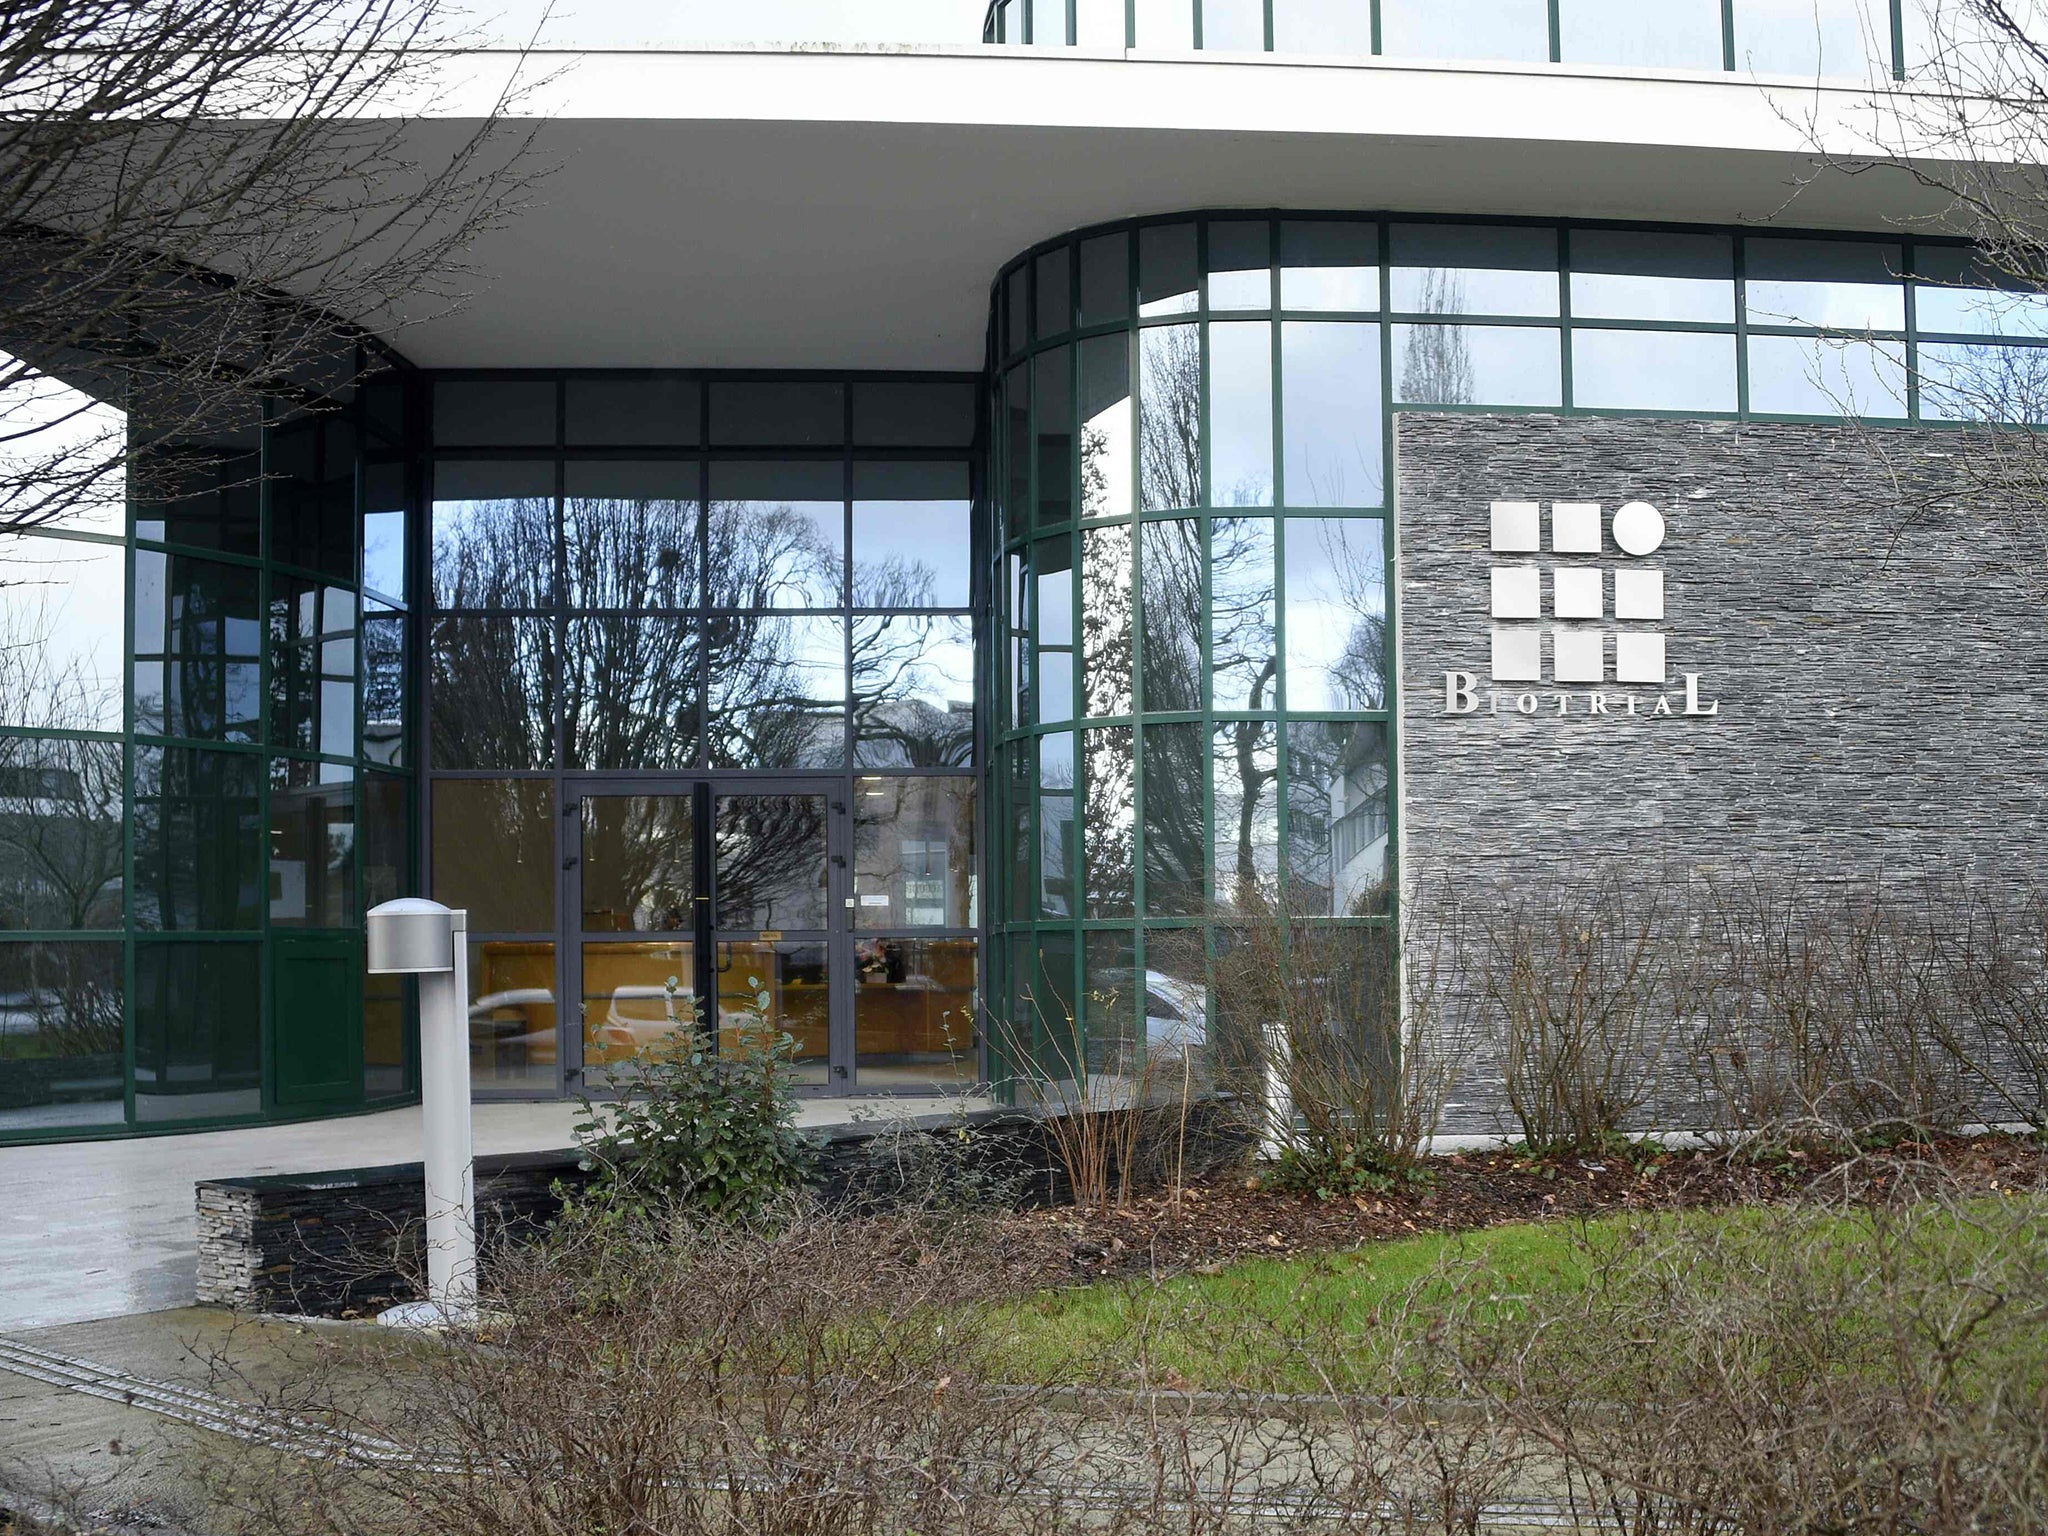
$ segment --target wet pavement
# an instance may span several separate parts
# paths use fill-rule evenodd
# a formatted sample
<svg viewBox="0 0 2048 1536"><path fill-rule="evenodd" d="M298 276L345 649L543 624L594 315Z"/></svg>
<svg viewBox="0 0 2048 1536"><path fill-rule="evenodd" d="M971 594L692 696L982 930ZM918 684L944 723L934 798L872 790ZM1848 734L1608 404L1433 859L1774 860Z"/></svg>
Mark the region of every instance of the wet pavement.
<svg viewBox="0 0 2048 1536"><path fill-rule="evenodd" d="M129 1139L0 1148L0 1333L187 1307L195 1299L197 1231L194 1186L200 1180L267 1174L301 1174L415 1161L421 1157L421 1110L414 1107L309 1123ZM479 1155L568 1148L583 1110L574 1102L477 1103L473 1111L475 1147ZM799 1105L798 1123L815 1127L888 1112L927 1113L944 1106L934 1099L868 1099L807 1099Z"/></svg>

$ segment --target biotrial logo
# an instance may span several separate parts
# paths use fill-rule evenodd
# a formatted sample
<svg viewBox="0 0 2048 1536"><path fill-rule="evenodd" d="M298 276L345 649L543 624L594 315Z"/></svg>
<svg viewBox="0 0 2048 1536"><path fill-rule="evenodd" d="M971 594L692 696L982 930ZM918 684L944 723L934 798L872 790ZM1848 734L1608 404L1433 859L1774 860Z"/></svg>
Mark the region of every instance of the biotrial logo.
<svg viewBox="0 0 2048 1536"><path fill-rule="evenodd" d="M1543 558L1544 505L1536 501L1491 502L1490 680L1495 684L1548 686L1482 689L1476 672L1450 671L1445 673L1444 714L1708 718L1719 714L1719 701L1702 699L1700 673L1681 673L1682 693L1667 694L1664 567L1646 563L1664 547L1668 527L1660 510L1645 501L1626 502L1607 519L1599 503L1558 501L1548 504L1549 555L1578 558L1546 564ZM1623 558L1613 567L1583 561L1606 555L1606 535ZM1610 693L1610 680L1624 691Z"/></svg>

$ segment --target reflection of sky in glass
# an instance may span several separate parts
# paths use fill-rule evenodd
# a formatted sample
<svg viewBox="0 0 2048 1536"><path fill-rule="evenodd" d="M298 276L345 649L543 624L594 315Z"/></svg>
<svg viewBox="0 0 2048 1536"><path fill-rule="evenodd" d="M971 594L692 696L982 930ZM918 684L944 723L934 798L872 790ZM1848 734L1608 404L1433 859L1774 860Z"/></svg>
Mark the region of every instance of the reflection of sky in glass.
<svg viewBox="0 0 2048 1536"><path fill-rule="evenodd" d="M1303 223L1282 225L1281 305L1284 309L1335 312L1370 312L1378 309L1381 276L1377 258L1377 230L1371 226L1339 223Z"/></svg>
<svg viewBox="0 0 2048 1536"><path fill-rule="evenodd" d="M1188 0L1135 0L1137 46L1147 51L1185 50L1193 48L1193 8Z"/></svg>
<svg viewBox="0 0 2048 1536"><path fill-rule="evenodd" d="M1133 477L1133 428L1127 341L1122 334L1086 340L1081 344L1082 398L1081 479L1082 515L1089 518L1112 517L1130 513Z"/></svg>
<svg viewBox="0 0 2048 1536"><path fill-rule="evenodd" d="M2048 348L1961 344L1924 344L1918 349L1923 417L1936 420L1994 420L2032 424L2048 421Z"/></svg>
<svg viewBox="0 0 2048 1536"><path fill-rule="evenodd" d="M0 724L83 730L122 729L123 618L126 611L124 553L120 546L46 537L14 536L0 538Z"/></svg>
<svg viewBox="0 0 2048 1536"><path fill-rule="evenodd" d="M1889 244L1751 239L1746 246L1746 304L1750 320L1764 325L1807 325L1845 331L1902 329L1905 322L1904 288L1895 275L1902 269L1899 247Z"/></svg>
<svg viewBox="0 0 2048 1536"><path fill-rule="evenodd" d="M1273 0L1274 47L1277 52L1369 55L1372 50L1370 7L1353 0Z"/></svg>
<svg viewBox="0 0 2048 1536"><path fill-rule="evenodd" d="M1271 306L1271 267L1268 226L1263 223L1216 221L1209 226L1209 303L1212 310L1265 310Z"/></svg>
<svg viewBox="0 0 2048 1536"><path fill-rule="evenodd" d="M1720 0L1600 0L1559 0L1560 54L1562 61L1665 68L1720 70L1724 64Z"/></svg>
<svg viewBox="0 0 2048 1536"><path fill-rule="evenodd" d="M1208 50L1263 51L1265 44L1264 0L1201 0L1203 21L1203 49Z"/></svg>
<svg viewBox="0 0 2048 1536"><path fill-rule="evenodd" d="M1920 331L2021 338L2048 338L2048 294L1965 287L1938 286L1922 282L1915 287L1916 322Z"/></svg>
<svg viewBox="0 0 2048 1536"><path fill-rule="evenodd" d="M1900 343L1838 342L1825 338L1753 336L1749 339L1750 408L1758 413L1839 416L1903 417L1906 413L1904 354Z"/></svg>
<svg viewBox="0 0 2048 1536"><path fill-rule="evenodd" d="M820 703L842 703L847 699L846 640L845 620L835 617L764 620L781 629L786 641L785 655L790 669L800 681L804 697Z"/></svg>
<svg viewBox="0 0 2048 1536"><path fill-rule="evenodd" d="M1394 326L1393 331L1396 400L1401 403L1518 406L1554 406L1561 402L1559 332L1538 327L1428 326ZM1456 388L1442 387L1456 378Z"/></svg>
<svg viewBox="0 0 2048 1536"><path fill-rule="evenodd" d="M1549 58L1548 10L1544 0L1381 0L1382 52L1389 56L1546 62ZM1349 0L1316 0L1316 9L1337 6L1363 11Z"/></svg>
<svg viewBox="0 0 2048 1536"><path fill-rule="evenodd" d="M1074 744L1072 732L1058 732L1039 738L1040 910L1047 915L1068 915L1072 883L1072 862L1075 854L1073 790L1075 785Z"/></svg>
<svg viewBox="0 0 2048 1536"><path fill-rule="evenodd" d="M1279 859L1277 729L1272 721L1219 723L1214 730L1211 755L1214 804L1213 863L1216 899L1222 907L1240 906L1257 891L1270 891L1277 880Z"/></svg>
<svg viewBox="0 0 2048 1536"><path fill-rule="evenodd" d="M1385 695L1384 620L1384 549L1382 525L1378 519L1291 518L1286 521L1284 555L1287 707L1296 713L1381 708Z"/></svg>
<svg viewBox="0 0 2048 1536"><path fill-rule="evenodd" d="M93 482L78 491L63 491L63 515L43 522L46 527L120 535L126 531L125 473L117 468L94 478L94 467L126 452L126 413L54 378L31 374L0 394L0 476L28 479L51 473L64 480L87 475ZM13 356L0 352L0 368L11 369L19 365ZM36 504L33 492L28 492L18 510L33 510Z"/></svg>
<svg viewBox="0 0 2048 1536"><path fill-rule="evenodd" d="M1291 506L1376 506L1381 501L1383 440L1378 326L1362 324L1286 322L1282 332L1282 372L1285 496Z"/></svg>
<svg viewBox="0 0 2048 1536"><path fill-rule="evenodd" d="M768 558L765 605L779 608L834 607L843 601L840 585L843 560L843 502L764 502L734 503L744 529L751 528L762 541Z"/></svg>
<svg viewBox="0 0 2048 1536"><path fill-rule="evenodd" d="M1573 232L1571 239L1571 308L1575 319L1601 318L1731 323L1734 318L1733 241L1728 236L1590 230Z"/></svg>
<svg viewBox="0 0 2048 1536"><path fill-rule="evenodd" d="M403 511L366 512L363 522L363 578L365 586L401 602L405 599L406 539L407 514Z"/></svg>
<svg viewBox="0 0 2048 1536"><path fill-rule="evenodd" d="M1735 341L1733 335L1585 329L1574 329L1572 341L1574 402L1579 407L1732 412L1737 408Z"/></svg>
<svg viewBox="0 0 2048 1536"><path fill-rule="evenodd" d="M1275 592L1274 521L1271 517L1217 518L1211 521L1210 554L1211 687L1215 707L1220 710L1273 709L1277 701L1272 672Z"/></svg>
<svg viewBox="0 0 2048 1536"><path fill-rule="evenodd" d="M970 600L971 557L967 501L870 501L856 501L853 511L855 605L965 607Z"/></svg>
<svg viewBox="0 0 2048 1536"><path fill-rule="evenodd" d="M1390 237L1392 262L1390 308L1402 312L1453 315L1553 316L1559 313L1558 253L1555 233L1547 229L1441 225L1394 225Z"/></svg>
<svg viewBox="0 0 2048 1536"><path fill-rule="evenodd" d="M1078 0L1076 11L1076 44L1084 48L1123 49L1126 39L1126 17L1124 0Z"/></svg>
<svg viewBox="0 0 2048 1536"><path fill-rule="evenodd" d="M1272 499L1272 371L1270 322L1220 322L1210 327L1210 405L1212 504L1219 506L1271 505Z"/></svg>
<svg viewBox="0 0 2048 1536"><path fill-rule="evenodd" d="M1891 72L1889 6L1882 0L1858 0L1735 0L1734 11L1736 62L1739 70L1800 75L1865 76L1876 62L1882 74ZM1872 21L1882 22L1882 31L1872 29Z"/></svg>

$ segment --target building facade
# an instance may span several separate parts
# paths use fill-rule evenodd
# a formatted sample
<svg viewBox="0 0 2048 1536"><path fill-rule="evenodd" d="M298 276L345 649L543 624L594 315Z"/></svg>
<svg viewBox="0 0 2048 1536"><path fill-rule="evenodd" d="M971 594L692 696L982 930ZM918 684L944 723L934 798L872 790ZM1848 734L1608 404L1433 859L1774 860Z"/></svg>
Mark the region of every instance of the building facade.
<svg viewBox="0 0 2048 1536"><path fill-rule="evenodd" d="M980 1085L1071 1016L1089 1049L1198 1040L1207 1027L1204 960L1238 915L1272 901L1390 954L1405 886L1587 865L1801 859L1847 873L2027 871L2047 824L2048 750L2027 701L2048 645L2033 587L1949 463L1958 427L2048 359L2048 305L1926 227L1909 184L1824 173L1926 51L1914 3L1303 0L999 0L977 45L911 51L704 50L576 55L544 101L559 167L535 210L481 247L478 300L362 350L355 377L219 440L150 445L187 468L175 495L9 542L0 761L0 1138L118 1134L347 1112L416 1092L410 997L361 966L364 910L418 892L470 911L472 1072L479 1097L596 1092L683 1020L726 1026L763 989L813 1091L927 1093Z"/></svg>

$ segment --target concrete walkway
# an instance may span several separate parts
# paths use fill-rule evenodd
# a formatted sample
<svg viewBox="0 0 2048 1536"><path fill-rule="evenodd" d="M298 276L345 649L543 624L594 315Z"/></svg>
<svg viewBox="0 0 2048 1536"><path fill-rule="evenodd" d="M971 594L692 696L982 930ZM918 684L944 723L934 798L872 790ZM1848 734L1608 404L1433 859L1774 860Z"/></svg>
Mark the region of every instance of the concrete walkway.
<svg viewBox="0 0 2048 1536"><path fill-rule="evenodd" d="M421 1157L421 1111L415 1107L337 1120L135 1139L0 1148L0 1332L30 1329L190 1306L194 1300L197 1238L194 1185L207 1178L316 1172L415 1161ZM582 1107L572 1102L507 1103L477 1103L473 1113L479 1155L569 1148ZM952 1107L951 1099L804 1099L798 1123L820 1127L893 1112L920 1114Z"/></svg>

